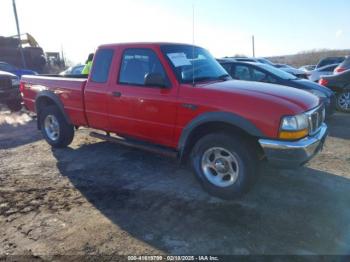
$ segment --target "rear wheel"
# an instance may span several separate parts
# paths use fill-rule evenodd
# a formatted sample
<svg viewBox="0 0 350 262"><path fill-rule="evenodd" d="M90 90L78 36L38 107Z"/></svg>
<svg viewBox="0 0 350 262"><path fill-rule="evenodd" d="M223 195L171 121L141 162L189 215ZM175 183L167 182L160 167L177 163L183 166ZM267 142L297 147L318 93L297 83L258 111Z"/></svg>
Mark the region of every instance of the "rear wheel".
<svg viewBox="0 0 350 262"><path fill-rule="evenodd" d="M69 124L65 119L63 115L59 109L55 106L48 106L43 109L40 115L40 120L39 118L40 123L41 131L46 141L53 147L60 148L68 146L72 141L74 137L74 126Z"/></svg>
<svg viewBox="0 0 350 262"><path fill-rule="evenodd" d="M11 110L9 111L16 112L17 112L21 110L22 109L22 105L20 100L11 100L7 102L7 107Z"/></svg>
<svg viewBox="0 0 350 262"><path fill-rule="evenodd" d="M221 133L222 134L212 134L205 136L198 141L192 150L191 157L192 166L196 176L205 190L212 195L225 199L233 199L238 197L247 192L256 175L258 162L256 154L251 149L250 145L243 139L237 136L234 136Z"/></svg>
<svg viewBox="0 0 350 262"><path fill-rule="evenodd" d="M348 91L347 91L337 94L337 101L336 106L338 111L346 112L350 112L350 90Z"/></svg>

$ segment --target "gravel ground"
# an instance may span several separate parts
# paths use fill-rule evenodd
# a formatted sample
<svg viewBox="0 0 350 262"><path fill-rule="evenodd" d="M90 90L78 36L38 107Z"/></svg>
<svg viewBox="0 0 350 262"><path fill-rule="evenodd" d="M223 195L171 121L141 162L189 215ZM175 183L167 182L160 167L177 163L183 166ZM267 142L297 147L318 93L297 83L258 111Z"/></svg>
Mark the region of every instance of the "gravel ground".
<svg viewBox="0 0 350 262"><path fill-rule="evenodd" d="M97 140L88 136L89 130L83 129L78 131L71 146L66 149L53 149L43 140L34 120L24 112L13 114L2 108L0 115L0 254L44 256L49 255L134 254L217 254L350 254L350 115L336 114L330 122L330 136L322 153L305 167L294 170L277 170L263 166L258 182L246 196L236 201L223 201L209 196L201 189L191 172L171 159Z"/></svg>

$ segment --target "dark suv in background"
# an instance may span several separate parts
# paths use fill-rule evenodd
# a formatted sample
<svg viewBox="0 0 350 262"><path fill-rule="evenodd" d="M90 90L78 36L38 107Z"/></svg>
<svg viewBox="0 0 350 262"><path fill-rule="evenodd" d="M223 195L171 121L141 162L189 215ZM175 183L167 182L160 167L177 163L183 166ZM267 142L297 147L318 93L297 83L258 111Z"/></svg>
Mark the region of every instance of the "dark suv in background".
<svg viewBox="0 0 350 262"><path fill-rule="evenodd" d="M320 60L316 67L316 69L319 68L323 67L327 65L335 64L339 64L343 62L345 59L345 57L344 56L341 56L337 57L327 57Z"/></svg>
<svg viewBox="0 0 350 262"><path fill-rule="evenodd" d="M13 74L8 72L0 71L0 103L5 104L6 104L11 111L19 111L22 107L21 103L22 103L19 87L20 82L18 77L17 76Z"/></svg>
<svg viewBox="0 0 350 262"><path fill-rule="evenodd" d="M234 60L230 59L216 59L226 70L233 79L247 81L262 82L291 87L301 89L308 92L313 94L320 98L321 102L322 100L326 106L326 112L328 117L334 113L335 109L335 94L329 89L316 83L303 79L297 77L291 74L267 64L246 62L238 62Z"/></svg>
<svg viewBox="0 0 350 262"><path fill-rule="evenodd" d="M320 79L319 83L322 85L326 86L335 92L337 97L336 102L336 106L339 112L340 111L350 113L350 69L343 72L334 75L328 76L324 76Z"/></svg>

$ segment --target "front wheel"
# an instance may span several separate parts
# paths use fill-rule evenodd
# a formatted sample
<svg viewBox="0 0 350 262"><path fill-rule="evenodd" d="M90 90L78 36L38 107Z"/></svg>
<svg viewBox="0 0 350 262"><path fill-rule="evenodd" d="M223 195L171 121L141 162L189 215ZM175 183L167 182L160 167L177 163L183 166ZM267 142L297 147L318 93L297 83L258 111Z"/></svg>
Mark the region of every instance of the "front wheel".
<svg viewBox="0 0 350 262"><path fill-rule="evenodd" d="M350 91L347 91L337 94L337 99L336 106L338 111L346 112L350 112Z"/></svg>
<svg viewBox="0 0 350 262"><path fill-rule="evenodd" d="M72 141L74 137L74 126L69 124L65 119L63 115L59 109L55 106L48 106L43 109L40 115L39 119L40 123L41 131L46 141L53 147L60 148L68 146Z"/></svg>
<svg viewBox="0 0 350 262"><path fill-rule="evenodd" d="M243 139L239 137L225 134L210 134L200 139L193 148L191 155L191 161L194 172L204 189L210 194L223 199L233 199L238 197L247 192L255 178L257 171L257 165L258 161L257 156L253 151L249 144Z"/></svg>

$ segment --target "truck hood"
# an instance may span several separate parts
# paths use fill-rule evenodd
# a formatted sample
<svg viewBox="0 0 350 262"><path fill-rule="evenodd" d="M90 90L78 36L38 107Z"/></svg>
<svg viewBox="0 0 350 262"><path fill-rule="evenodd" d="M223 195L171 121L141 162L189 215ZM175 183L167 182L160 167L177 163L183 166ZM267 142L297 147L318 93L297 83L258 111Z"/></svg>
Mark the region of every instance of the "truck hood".
<svg viewBox="0 0 350 262"><path fill-rule="evenodd" d="M307 111L317 106L320 102L318 98L314 95L305 91L290 87L272 84L234 80L228 81L211 83L202 85L203 88L207 88L216 90L228 93L249 97L256 99L261 99L270 101L285 106L289 105L293 106L295 110L300 112Z"/></svg>

